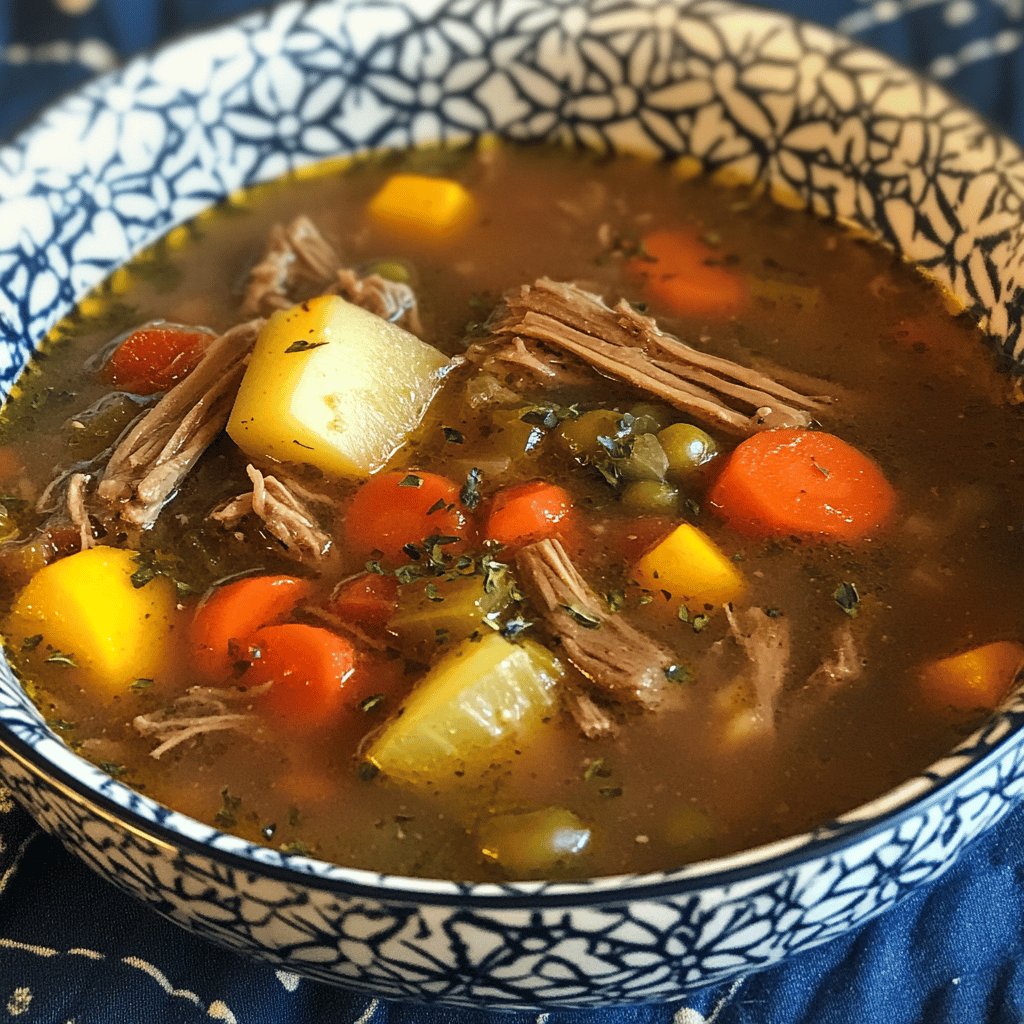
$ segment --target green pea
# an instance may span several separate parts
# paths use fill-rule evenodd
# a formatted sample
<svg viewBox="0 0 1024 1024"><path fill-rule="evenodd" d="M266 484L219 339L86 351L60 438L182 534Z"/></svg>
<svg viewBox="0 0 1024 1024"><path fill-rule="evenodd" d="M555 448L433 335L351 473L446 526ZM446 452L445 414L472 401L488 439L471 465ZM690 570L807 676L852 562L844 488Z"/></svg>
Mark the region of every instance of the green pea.
<svg viewBox="0 0 1024 1024"><path fill-rule="evenodd" d="M590 846L591 829L572 811L559 807L547 807L539 810L498 815L484 822L477 831L483 857L499 866L511 875L541 877L556 872L559 867L580 857Z"/></svg>
<svg viewBox="0 0 1024 1024"><path fill-rule="evenodd" d="M675 423L659 432L658 438L667 455L669 475L677 479L685 479L694 475L698 469L715 457L718 453L718 446L714 438L698 427L687 423Z"/></svg>
<svg viewBox="0 0 1024 1024"><path fill-rule="evenodd" d="M679 492L676 487L662 481L644 480L628 483L621 493L621 501L624 506L640 514L659 514L674 513L678 510Z"/></svg>
<svg viewBox="0 0 1024 1024"><path fill-rule="evenodd" d="M656 433L672 423L674 416L673 410L666 406L654 403L638 403L630 408L629 412L634 418L633 429L635 434Z"/></svg>
<svg viewBox="0 0 1024 1024"><path fill-rule="evenodd" d="M559 436L570 453L581 458L593 458L608 454L597 440L599 436L614 438L621 433L620 427L623 417L622 413L608 409L598 409L589 411L576 418L564 420L560 427Z"/></svg>

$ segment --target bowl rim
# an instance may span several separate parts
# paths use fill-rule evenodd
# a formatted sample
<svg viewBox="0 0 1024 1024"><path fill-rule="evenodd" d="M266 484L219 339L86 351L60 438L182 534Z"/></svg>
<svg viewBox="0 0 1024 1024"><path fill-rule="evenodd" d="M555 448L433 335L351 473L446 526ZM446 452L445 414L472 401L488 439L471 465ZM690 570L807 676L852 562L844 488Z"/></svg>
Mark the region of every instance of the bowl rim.
<svg viewBox="0 0 1024 1024"><path fill-rule="evenodd" d="M949 791L984 773L1024 740L1024 667L1003 707L951 750L899 784L817 827L725 855L661 871L599 876L562 881L463 882L430 877L382 874L369 869L347 867L313 857L282 853L217 830L113 778L68 747L45 723L41 738L62 748L75 766L97 776L98 788L54 761L0 719L0 749L44 783L58 789L111 824L178 854L208 858L237 870L303 888L401 903L500 909L555 909L569 906L608 905L669 896L678 897L798 868L806 863L875 838L948 798ZM27 147L37 125L59 113L84 93L92 93L142 67L167 50L229 30L253 31L284 10L321 6L356 7L361 0L293 0L268 8L256 8L172 35L52 100L10 137L0 140L0 158ZM1009 144L1020 158L1024 151L997 126L934 82L885 53L817 22L742 0L719 0L705 5L713 11L737 13L749 8L796 33L804 25L872 56L914 82L944 95L951 105L985 133ZM1001 722L1005 731L977 757L963 756ZM177 819L211 830L204 839L166 823ZM222 835L253 852L273 855L271 860L217 844ZM701 0L670 0L678 10L701 5ZM130 804L134 802L167 814L143 815ZM962 762L950 771L939 770L944 763Z"/></svg>

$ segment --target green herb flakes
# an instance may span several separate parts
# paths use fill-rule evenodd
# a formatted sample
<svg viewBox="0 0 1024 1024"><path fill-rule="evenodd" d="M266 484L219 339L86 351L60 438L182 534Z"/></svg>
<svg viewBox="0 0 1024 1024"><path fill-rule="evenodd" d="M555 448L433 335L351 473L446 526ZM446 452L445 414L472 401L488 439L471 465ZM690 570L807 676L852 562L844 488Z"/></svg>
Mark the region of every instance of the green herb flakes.
<svg viewBox="0 0 1024 1024"><path fill-rule="evenodd" d="M423 481L421 477L415 474L407 474L399 483L399 487L407 487L418 488L422 487Z"/></svg>
<svg viewBox="0 0 1024 1024"><path fill-rule="evenodd" d="M43 641L43 634L36 634L24 638L21 643L21 651L27 651L34 650Z"/></svg>
<svg viewBox="0 0 1024 1024"><path fill-rule="evenodd" d="M588 629L596 629L600 627L601 623L601 619L597 616L589 612L574 605L563 604L561 607L576 623Z"/></svg>
<svg viewBox="0 0 1024 1024"><path fill-rule="evenodd" d="M604 758L596 758L586 762L583 774L583 779L588 782L598 778L607 778L611 776L611 770Z"/></svg>
<svg viewBox="0 0 1024 1024"><path fill-rule="evenodd" d="M442 429L444 436L446 442L454 444L463 444L465 439L463 434L455 428L443 426Z"/></svg>
<svg viewBox="0 0 1024 1024"><path fill-rule="evenodd" d="M124 764L107 761L100 761L97 765L102 771L114 778L122 777L127 770Z"/></svg>
<svg viewBox="0 0 1024 1024"><path fill-rule="evenodd" d="M241 805L241 798L230 793L229 789L225 786L221 791L222 804L214 817L215 823L220 827L225 829L234 827L237 823L237 814Z"/></svg>
<svg viewBox="0 0 1024 1024"><path fill-rule="evenodd" d="M837 586L833 593L833 597L836 603L842 610L846 614L852 618L857 616L859 612L860 596L855 585L845 580Z"/></svg>
<svg viewBox="0 0 1024 1024"><path fill-rule="evenodd" d="M689 665L674 663L664 668L664 675L669 682L681 684L687 684L693 681L695 677L694 671Z"/></svg>
<svg viewBox="0 0 1024 1024"><path fill-rule="evenodd" d="M45 658L46 663L57 664L66 667L77 667L77 663L72 654L53 649L53 652Z"/></svg>
<svg viewBox="0 0 1024 1024"><path fill-rule="evenodd" d="M460 500L463 506L472 512L479 506L481 499L479 487L482 479L482 472L476 467L469 469L465 482L460 491Z"/></svg>
<svg viewBox="0 0 1024 1024"><path fill-rule="evenodd" d="M293 342L283 351L287 354L309 351L324 346L328 342L311 342L299 339Z"/></svg>
<svg viewBox="0 0 1024 1024"><path fill-rule="evenodd" d="M148 689L153 685L154 681L152 678L140 677L137 678L130 684L129 689L134 692L142 692Z"/></svg>

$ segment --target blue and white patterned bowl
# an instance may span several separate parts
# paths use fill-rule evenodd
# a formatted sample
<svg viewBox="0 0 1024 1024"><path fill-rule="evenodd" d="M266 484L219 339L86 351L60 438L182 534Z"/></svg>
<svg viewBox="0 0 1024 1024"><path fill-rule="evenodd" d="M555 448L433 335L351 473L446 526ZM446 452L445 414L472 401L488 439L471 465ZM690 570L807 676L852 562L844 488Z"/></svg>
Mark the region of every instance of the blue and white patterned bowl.
<svg viewBox="0 0 1024 1024"><path fill-rule="evenodd" d="M328 156L495 132L517 139L561 139L596 148L689 159L713 174L765 182L781 196L860 227L924 268L976 313L1006 355L1021 363L1024 162L1018 149L940 91L878 54L788 17L716 0L557 0L324 0L289 4L165 47L64 100L0 154L0 399L4 398L39 338L89 289L141 247L230 192ZM944 872L969 841L1001 818L1024 787L1024 698L1019 696L947 758L890 794L818 830L745 853L672 872L568 883L466 884L381 876L262 849L167 810L80 760L51 732L0 661L0 771L14 794L49 831L111 881L197 933L312 977L383 995L499 1007L581 1006L661 1000L768 965L853 928Z"/></svg>

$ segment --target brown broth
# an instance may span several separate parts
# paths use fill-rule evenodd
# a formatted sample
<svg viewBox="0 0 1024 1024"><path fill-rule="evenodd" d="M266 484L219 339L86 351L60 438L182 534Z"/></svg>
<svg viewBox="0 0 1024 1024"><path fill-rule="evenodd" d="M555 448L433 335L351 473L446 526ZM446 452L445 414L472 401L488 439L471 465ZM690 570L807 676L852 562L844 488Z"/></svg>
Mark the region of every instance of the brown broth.
<svg viewBox="0 0 1024 1024"><path fill-rule="evenodd" d="M936 290L892 255L814 219L702 181L678 182L667 167L536 149L499 149L486 157L435 152L377 159L256 190L203 217L131 265L56 330L0 420L0 443L18 451L31 497L61 468L96 455L107 439L92 442L75 421L110 390L90 372L115 334L154 317L224 329L237 321L238 288L272 224L308 211L352 265L397 257L413 266L428 341L453 354L509 288L545 275L639 301L637 284L599 240L599 226L629 241L653 225L695 224L734 270L771 285L736 321L683 320L649 307L666 329L738 362L766 362L833 380L843 396L824 425L879 461L900 496L896 522L877 540L857 546L759 541L737 536L702 510L695 519L739 564L751 584L749 603L783 612L800 641L791 664L789 704L774 737L728 746L716 697L723 673L701 669L728 631L720 613L700 633L665 610L630 598L622 614L671 645L695 672L683 709L627 714L616 739L584 741L567 715L558 714L483 771L409 787L359 773L359 741L395 708L400 693L314 737L210 735L154 761L130 724L135 715L165 706L190 680L187 664L148 687L101 703L82 689L75 669L20 661L34 697L70 743L163 803L252 839L372 870L464 879L500 878L502 871L481 858L475 829L491 814L550 806L570 808L593 829L588 852L554 873L579 876L670 868L810 828L896 785L952 747L980 719L926 707L916 694L916 668L931 659L997 639L1022 639L1024 416L1007 402L1006 379L996 373L976 329L947 313ZM205 457L148 538L154 549L182 549L190 581L199 588L246 570L291 570L275 545L247 529L245 541L197 525L207 509L243 489L245 458L224 438ZM480 218L455 242L416 243L390 234L365 218L364 205L389 172L410 166L455 175L474 191ZM550 436L503 481L551 476L570 488L595 525L574 555L599 592L627 586L627 570L606 555L631 528L613 492L596 473L576 466ZM458 375L439 394L415 440L396 455L393 465L461 474L502 442L487 431L489 412L468 409ZM844 615L832 595L843 581L855 583L862 601L853 625L867 660L865 678L825 698L798 689L828 651ZM559 402L626 410L645 396L596 375L592 383L556 393ZM360 565L342 551L319 584L322 593ZM468 440L456 455L440 426L458 427ZM527 387L523 401L551 400L541 389ZM337 486L341 506L352 486ZM23 535L36 524L24 513Z"/></svg>

